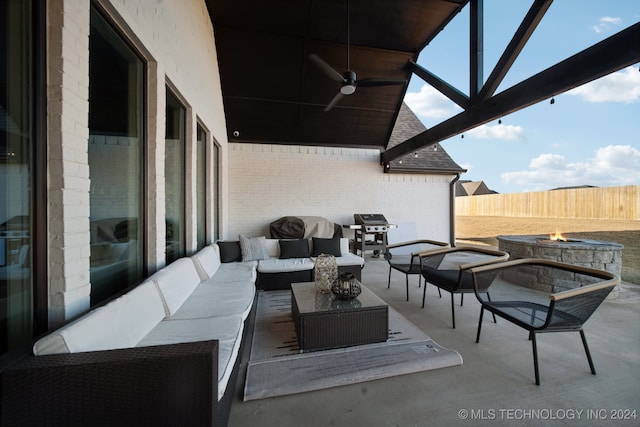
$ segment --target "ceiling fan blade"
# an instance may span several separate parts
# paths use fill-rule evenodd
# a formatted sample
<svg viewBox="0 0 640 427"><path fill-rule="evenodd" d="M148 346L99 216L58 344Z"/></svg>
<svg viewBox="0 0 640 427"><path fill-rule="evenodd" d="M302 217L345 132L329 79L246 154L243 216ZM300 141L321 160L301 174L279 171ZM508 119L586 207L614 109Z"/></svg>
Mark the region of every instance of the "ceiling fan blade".
<svg viewBox="0 0 640 427"><path fill-rule="evenodd" d="M385 86L398 85L402 85L406 84L406 80L395 80L383 79L371 78L369 79L363 79L357 81L357 86L362 87L372 87Z"/></svg>
<svg viewBox="0 0 640 427"><path fill-rule="evenodd" d="M327 112L331 110L345 95L341 92L338 92L334 98L332 100L327 106L324 111Z"/></svg>
<svg viewBox="0 0 640 427"><path fill-rule="evenodd" d="M317 66L321 68L326 75L333 80L340 82L344 82L345 80L342 74L337 71L317 55L312 53L309 57Z"/></svg>

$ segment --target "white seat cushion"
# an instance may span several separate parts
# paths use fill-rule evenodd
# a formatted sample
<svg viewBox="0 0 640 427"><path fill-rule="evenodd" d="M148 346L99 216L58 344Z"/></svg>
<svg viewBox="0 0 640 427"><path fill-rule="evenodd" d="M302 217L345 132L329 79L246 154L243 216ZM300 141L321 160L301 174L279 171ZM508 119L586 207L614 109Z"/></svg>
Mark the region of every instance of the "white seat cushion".
<svg viewBox="0 0 640 427"><path fill-rule="evenodd" d="M314 268L314 262L309 258L295 258L281 259L272 258L264 260L259 260L257 270L262 273L274 273L298 271L311 270Z"/></svg>
<svg viewBox="0 0 640 427"><path fill-rule="evenodd" d="M214 340L219 340L218 365L218 401L224 394L237 357L242 339L243 327L243 322L240 316L227 316L210 318L182 320L174 319L166 319L162 321L142 340L138 343L138 347L169 344Z"/></svg>
<svg viewBox="0 0 640 427"><path fill-rule="evenodd" d="M201 318L221 316L238 315L245 321L252 308L255 296L255 287L253 282L230 282L224 283L214 282L215 279L210 279L210 281L201 283L179 309L170 319L180 319Z"/></svg>
<svg viewBox="0 0 640 427"><path fill-rule="evenodd" d="M364 267L364 259L361 257L354 254L348 253L343 253L342 257L336 257L336 262L339 267L344 266L355 266Z"/></svg>
<svg viewBox="0 0 640 427"><path fill-rule="evenodd" d="M256 273L257 261L250 262L235 262L222 264L218 270L211 279L217 282L255 282L257 274Z"/></svg>
<svg viewBox="0 0 640 427"><path fill-rule="evenodd" d="M33 351L35 355L66 353L106 350L133 347L155 327L159 324L165 316L164 304L155 283L148 280L122 296L90 312L76 321L59 329L37 341L34 346Z"/></svg>

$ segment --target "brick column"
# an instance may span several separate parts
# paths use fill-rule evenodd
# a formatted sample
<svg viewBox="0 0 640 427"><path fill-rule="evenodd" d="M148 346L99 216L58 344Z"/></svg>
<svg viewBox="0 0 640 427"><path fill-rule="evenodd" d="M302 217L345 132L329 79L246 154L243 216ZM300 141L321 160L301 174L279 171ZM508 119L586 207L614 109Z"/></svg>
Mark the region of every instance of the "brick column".
<svg viewBox="0 0 640 427"><path fill-rule="evenodd" d="M89 192L90 187L87 143L89 132L88 127L89 43L90 2L71 0L49 0L47 4L47 69L48 147L49 185L48 212L36 213L48 216L49 240L49 321L51 326L71 318L89 308L90 302L90 288L89 267L90 263Z"/></svg>

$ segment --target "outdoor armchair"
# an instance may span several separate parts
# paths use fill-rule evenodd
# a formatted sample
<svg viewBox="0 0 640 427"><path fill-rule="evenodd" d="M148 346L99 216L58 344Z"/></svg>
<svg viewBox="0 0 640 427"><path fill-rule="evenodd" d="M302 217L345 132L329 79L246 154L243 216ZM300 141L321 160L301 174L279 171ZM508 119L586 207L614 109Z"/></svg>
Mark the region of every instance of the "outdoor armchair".
<svg viewBox="0 0 640 427"><path fill-rule="evenodd" d="M457 247L426 251L419 253L421 268L421 273L425 280L425 286L423 290L422 309L425 305L427 283L430 283L438 288L449 292L451 296L452 327L455 328L454 294L462 294L460 303L462 307L464 294L474 292L473 280L468 270L476 266L506 261L510 256L505 252L486 248L461 246ZM488 294L488 289L483 291Z"/></svg>
<svg viewBox="0 0 640 427"><path fill-rule="evenodd" d="M419 277L418 287L421 287L421 275L420 258L419 253L440 248L447 248L451 246L447 243L433 240L422 239L420 240L413 240L386 245L385 250L385 258L389 264L388 288L390 288L391 272L395 270L405 274L406 292L406 300L409 301L409 284L408 280L410 273Z"/></svg>
<svg viewBox="0 0 640 427"><path fill-rule="evenodd" d="M529 338L532 342L535 377L536 386L540 384L536 334L547 332L579 332L592 374L596 373L583 329L583 325L620 281L615 274L604 271L567 264L549 260L535 259L519 259L499 264L478 267L471 269L476 295L482 306L479 319L476 342L479 342L483 316L485 310L529 331ZM535 290L523 285L523 279L535 284ZM492 300L488 298L484 291L490 285L492 289Z"/></svg>

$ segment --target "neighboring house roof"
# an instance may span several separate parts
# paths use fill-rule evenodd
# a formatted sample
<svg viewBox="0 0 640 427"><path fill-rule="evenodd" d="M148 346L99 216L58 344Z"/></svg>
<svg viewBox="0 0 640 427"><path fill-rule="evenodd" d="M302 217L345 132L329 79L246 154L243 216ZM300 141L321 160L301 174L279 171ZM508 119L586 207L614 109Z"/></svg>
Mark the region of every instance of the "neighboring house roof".
<svg viewBox="0 0 640 427"><path fill-rule="evenodd" d="M419 173L449 173L453 174L466 172L466 170L459 166L448 154L440 144L436 144L421 149L412 154L405 155L389 162L389 167L385 170L386 172ZM401 107L388 144L388 148L395 146L409 139L414 136L423 132L427 129L424 125L404 102Z"/></svg>
<svg viewBox="0 0 640 427"><path fill-rule="evenodd" d="M488 188L486 184L482 181L458 181L456 184L456 196L472 196L476 195L497 194L497 192Z"/></svg>

